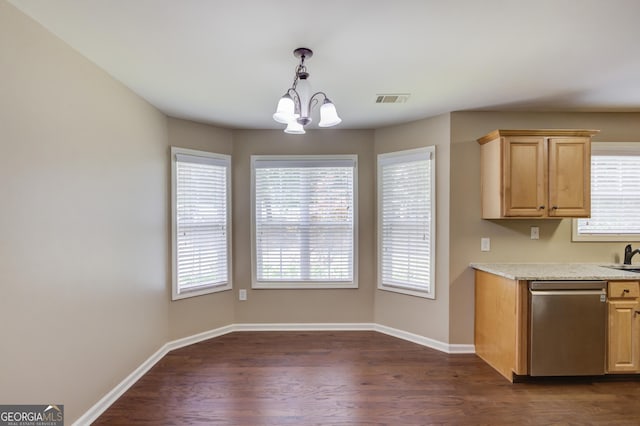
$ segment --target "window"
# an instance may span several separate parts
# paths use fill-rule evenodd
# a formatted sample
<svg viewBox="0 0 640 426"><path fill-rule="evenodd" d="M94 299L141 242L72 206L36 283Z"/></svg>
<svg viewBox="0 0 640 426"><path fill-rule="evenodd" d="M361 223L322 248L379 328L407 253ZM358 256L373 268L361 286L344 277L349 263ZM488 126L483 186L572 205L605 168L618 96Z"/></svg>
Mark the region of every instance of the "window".
<svg viewBox="0 0 640 426"><path fill-rule="evenodd" d="M172 257L173 275L172 296L173 300L230 289L232 285L230 273L231 269L230 240L231 223L230 208L230 156L171 147L172 165Z"/></svg>
<svg viewBox="0 0 640 426"><path fill-rule="evenodd" d="M435 253L435 147L423 148L378 155L378 289L434 299Z"/></svg>
<svg viewBox="0 0 640 426"><path fill-rule="evenodd" d="M573 224L573 241L640 241L640 143L594 143L592 147L591 168L591 217L584 219L574 219Z"/></svg>
<svg viewBox="0 0 640 426"><path fill-rule="evenodd" d="M253 194L252 219L252 267L254 288L357 288L356 198L357 157L353 155L341 156L252 156L252 190Z"/></svg>

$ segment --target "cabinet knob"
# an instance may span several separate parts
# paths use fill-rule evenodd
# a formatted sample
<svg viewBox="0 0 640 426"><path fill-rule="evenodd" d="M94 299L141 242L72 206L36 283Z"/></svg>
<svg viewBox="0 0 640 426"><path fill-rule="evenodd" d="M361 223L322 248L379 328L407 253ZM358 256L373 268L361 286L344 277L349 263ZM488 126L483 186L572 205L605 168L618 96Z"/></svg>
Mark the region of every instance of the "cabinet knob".
<svg viewBox="0 0 640 426"><path fill-rule="evenodd" d="M629 289L623 289L623 293L629 293Z"/></svg>
<svg viewBox="0 0 640 426"><path fill-rule="evenodd" d="M539 207L539 210L542 210L546 207L543 205Z"/></svg>
<svg viewBox="0 0 640 426"><path fill-rule="evenodd" d="M554 210L557 210L558 208L558 206L552 206L553 211Z"/></svg>

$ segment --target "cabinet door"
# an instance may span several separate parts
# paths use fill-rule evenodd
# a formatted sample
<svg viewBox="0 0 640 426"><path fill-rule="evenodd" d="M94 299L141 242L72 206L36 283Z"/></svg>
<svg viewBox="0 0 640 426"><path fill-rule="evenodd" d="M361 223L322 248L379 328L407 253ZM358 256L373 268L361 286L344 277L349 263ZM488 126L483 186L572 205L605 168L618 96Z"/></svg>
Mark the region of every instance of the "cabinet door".
<svg viewBox="0 0 640 426"><path fill-rule="evenodd" d="M545 216L547 207L546 198L546 145L543 137L513 137L504 137L503 162L503 216L510 217L540 217Z"/></svg>
<svg viewBox="0 0 640 426"><path fill-rule="evenodd" d="M590 167L591 159L590 138L580 137L553 137L548 140L549 160L549 208L548 215L555 217L590 217Z"/></svg>
<svg viewBox="0 0 640 426"><path fill-rule="evenodd" d="M625 299L609 299L609 306L608 366L608 372L640 372L640 304L637 299L623 300Z"/></svg>

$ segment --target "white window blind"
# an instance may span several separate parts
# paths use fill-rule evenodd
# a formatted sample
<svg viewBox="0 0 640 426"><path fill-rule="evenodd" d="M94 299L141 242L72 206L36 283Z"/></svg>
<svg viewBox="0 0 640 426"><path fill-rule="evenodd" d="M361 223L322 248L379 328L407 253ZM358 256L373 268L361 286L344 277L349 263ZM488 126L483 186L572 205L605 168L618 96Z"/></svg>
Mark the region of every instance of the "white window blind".
<svg viewBox="0 0 640 426"><path fill-rule="evenodd" d="M434 297L434 280L435 190L434 147L378 155L378 237L379 257L378 286L382 289L426 297Z"/></svg>
<svg viewBox="0 0 640 426"><path fill-rule="evenodd" d="M321 287L352 287L356 285L354 270L355 234L355 190L356 156L326 157L321 156L307 157L287 157L253 156L254 228L254 287L295 287L312 288L317 285Z"/></svg>
<svg viewBox="0 0 640 426"><path fill-rule="evenodd" d="M172 152L173 159L174 197L174 233L173 237L174 267L174 299L194 295L230 288L230 192L230 158L226 156L174 148Z"/></svg>
<svg viewBox="0 0 640 426"><path fill-rule="evenodd" d="M640 240L640 144L616 144L602 143L594 146L591 161L591 218L578 219L576 223L578 238L593 236L600 239L620 237L624 240L631 239Z"/></svg>

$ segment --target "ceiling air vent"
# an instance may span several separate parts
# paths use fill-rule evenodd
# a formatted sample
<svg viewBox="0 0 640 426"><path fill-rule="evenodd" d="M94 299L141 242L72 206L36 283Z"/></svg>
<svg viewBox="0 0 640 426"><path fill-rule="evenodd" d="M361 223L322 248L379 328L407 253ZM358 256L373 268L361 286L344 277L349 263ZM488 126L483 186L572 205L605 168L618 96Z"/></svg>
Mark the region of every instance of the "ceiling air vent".
<svg viewBox="0 0 640 426"><path fill-rule="evenodd" d="M400 94L377 94L375 103L406 103L411 94L405 93Z"/></svg>

